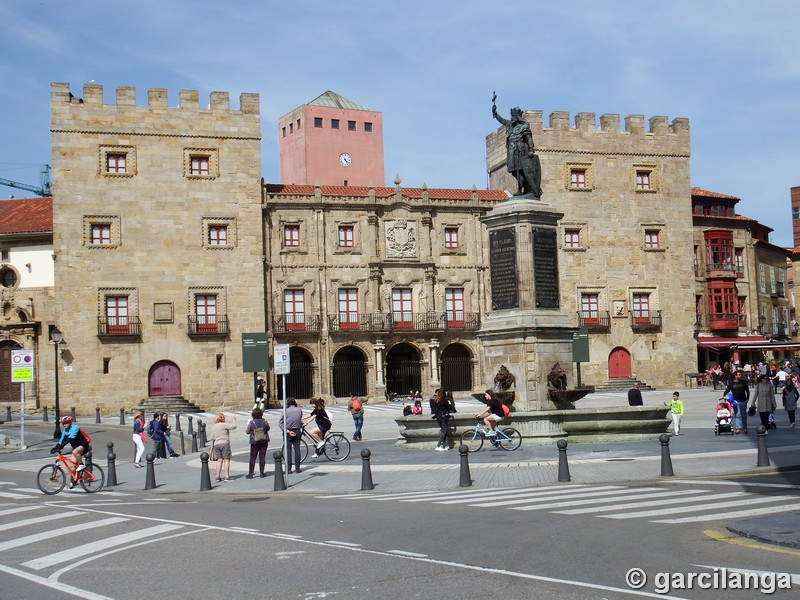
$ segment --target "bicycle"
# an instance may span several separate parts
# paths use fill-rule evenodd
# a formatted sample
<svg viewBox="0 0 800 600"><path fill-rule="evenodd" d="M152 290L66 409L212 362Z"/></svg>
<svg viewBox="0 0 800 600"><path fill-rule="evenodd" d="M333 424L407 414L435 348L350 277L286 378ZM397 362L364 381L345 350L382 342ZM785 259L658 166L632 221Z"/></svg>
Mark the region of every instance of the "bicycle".
<svg viewBox="0 0 800 600"><path fill-rule="evenodd" d="M484 437L488 437L493 446L501 448L507 451L514 451L520 447L522 439L521 434L515 429L511 427L501 428L499 425L495 430L495 436L488 436L488 430L485 425L478 421L475 427L469 429L462 433L460 440L461 444L467 446L469 453L476 452L481 449L484 443Z"/></svg>
<svg viewBox="0 0 800 600"><path fill-rule="evenodd" d="M346 438L342 432L336 432L328 431L323 439L325 443L322 451L327 458L334 462L340 462L345 460L349 456L351 449L350 441ZM311 441L311 445L315 447L317 442L312 438L305 428L303 428L303 436L301 439L301 463L304 463L308 456L309 448L309 444L306 438Z"/></svg>
<svg viewBox="0 0 800 600"><path fill-rule="evenodd" d="M105 485L105 475L103 469L91 461L91 455L85 456L85 468L80 471L77 470L78 463L72 459L65 456L58 452L52 465L45 465L37 472L37 485L42 492L47 495L53 495L62 491L67 483L67 478L64 469L65 467L71 479L76 480L86 492L93 493L98 491Z"/></svg>

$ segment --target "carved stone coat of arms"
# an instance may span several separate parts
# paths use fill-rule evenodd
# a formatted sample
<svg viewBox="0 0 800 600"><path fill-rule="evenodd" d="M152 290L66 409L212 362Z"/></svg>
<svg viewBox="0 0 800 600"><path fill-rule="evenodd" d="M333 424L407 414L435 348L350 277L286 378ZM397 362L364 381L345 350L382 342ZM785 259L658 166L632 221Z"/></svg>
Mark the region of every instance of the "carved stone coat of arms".
<svg viewBox="0 0 800 600"><path fill-rule="evenodd" d="M412 221L398 220L386 223L386 249L387 257L415 257L417 254L417 223Z"/></svg>

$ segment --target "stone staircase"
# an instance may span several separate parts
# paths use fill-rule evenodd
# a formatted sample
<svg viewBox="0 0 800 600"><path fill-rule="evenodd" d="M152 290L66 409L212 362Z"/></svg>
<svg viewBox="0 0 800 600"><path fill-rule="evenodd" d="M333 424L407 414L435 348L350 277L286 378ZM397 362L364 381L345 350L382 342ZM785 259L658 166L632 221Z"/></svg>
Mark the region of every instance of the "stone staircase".
<svg viewBox="0 0 800 600"><path fill-rule="evenodd" d="M634 378L620 378L618 379L608 379L605 383L595 386L595 392L615 392L626 391L633 387L633 383L638 380ZM653 391L656 389L649 386L643 382L639 381L641 391Z"/></svg>
<svg viewBox="0 0 800 600"><path fill-rule="evenodd" d="M149 419L156 411L160 413L165 412L171 415L178 413L183 414L187 414L204 412L203 409L186 400L180 396L165 396L161 397L150 397L141 404L140 407Z"/></svg>

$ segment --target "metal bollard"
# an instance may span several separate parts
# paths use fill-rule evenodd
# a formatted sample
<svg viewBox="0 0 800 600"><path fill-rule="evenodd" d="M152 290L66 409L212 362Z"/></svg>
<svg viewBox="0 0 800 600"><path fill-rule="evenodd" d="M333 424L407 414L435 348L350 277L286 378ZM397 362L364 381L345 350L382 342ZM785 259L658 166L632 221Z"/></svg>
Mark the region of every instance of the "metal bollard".
<svg viewBox="0 0 800 600"><path fill-rule="evenodd" d="M757 467L763 467L770 466L770 462L768 454L766 435L766 428L762 425L758 425L756 429L757 437Z"/></svg>
<svg viewBox="0 0 800 600"><path fill-rule="evenodd" d="M201 466L201 474L200 491L207 491L213 489L211 482L209 466L209 455L206 451L200 454Z"/></svg>
<svg viewBox="0 0 800 600"><path fill-rule="evenodd" d="M198 444L197 435L196 431L191 433L192 439L191 448L191 452L194 453L198 452Z"/></svg>
<svg viewBox="0 0 800 600"><path fill-rule="evenodd" d="M113 442L108 442L107 445L108 450L107 461L107 469L108 475L107 479L106 486L114 486L118 485L116 471L115 463L116 455L114 452L114 446Z"/></svg>
<svg viewBox="0 0 800 600"><path fill-rule="evenodd" d="M468 457L469 450L467 446L462 444L460 445L458 450L460 455L460 478L459 487L472 487L472 482L469 466Z"/></svg>
<svg viewBox="0 0 800 600"><path fill-rule="evenodd" d="M563 439L558 439L557 445L559 453L558 482L570 482L571 480L567 457L567 450L568 442Z"/></svg>
<svg viewBox="0 0 800 600"><path fill-rule="evenodd" d="M661 446L661 476L664 477L674 476L669 447L670 435L666 433L660 435L659 439Z"/></svg>
<svg viewBox="0 0 800 600"><path fill-rule="evenodd" d="M156 483L154 466L155 456L151 453L146 454L146 460L147 466L146 475L145 490L148 490L156 488Z"/></svg>
<svg viewBox="0 0 800 600"><path fill-rule="evenodd" d="M180 413L175 414L175 429L173 429L177 432L181 432L182 430L181 428Z"/></svg>
<svg viewBox="0 0 800 600"><path fill-rule="evenodd" d="M96 424L100 424L101 423L100 408L98 407L96 407L96 418L95 422Z"/></svg>
<svg viewBox="0 0 800 600"><path fill-rule="evenodd" d="M207 445L207 441L206 426L202 421L198 420L198 427L200 439L200 444L203 448Z"/></svg>
<svg viewBox="0 0 800 600"><path fill-rule="evenodd" d="M273 458L275 462L274 477L274 491L283 491L287 489L286 481L284 476L283 463L283 454L282 450L278 450L273 453Z"/></svg>
<svg viewBox="0 0 800 600"><path fill-rule="evenodd" d="M125 413L124 408L120 408L120 415L119 424L121 425L125 425Z"/></svg>
<svg viewBox="0 0 800 600"><path fill-rule="evenodd" d="M374 486L371 473L370 462L370 458L371 454L370 450L365 448L361 450L362 464L362 474L361 491L366 491L373 490Z"/></svg>
<svg viewBox="0 0 800 600"><path fill-rule="evenodd" d="M6 409L6 422L12 422L12 419L11 410L10 406L7 406Z"/></svg>
<svg viewBox="0 0 800 600"><path fill-rule="evenodd" d="M181 455L185 455L186 454L185 445L184 433L180 431L181 449Z"/></svg>
<svg viewBox="0 0 800 600"><path fill-rule="evenodd" d="M192 421L193 423L193 419L192 415L187 417L188 421L188 435L192 435L194 431Z"/></svg>
<svg viewBox="0 0 800 600"><path fill-rule="evenodd" d="M44 422L48 422L48 411L47 406L43 406L43 416L42 421Z"/></svg>
<svg viewBox="0 0 800 600"><path fill-rule="evenodd" d="M75 406L72 406L71 409L71 417L73 421L73 422L77 422L76 414L76 410Z"/></svg>

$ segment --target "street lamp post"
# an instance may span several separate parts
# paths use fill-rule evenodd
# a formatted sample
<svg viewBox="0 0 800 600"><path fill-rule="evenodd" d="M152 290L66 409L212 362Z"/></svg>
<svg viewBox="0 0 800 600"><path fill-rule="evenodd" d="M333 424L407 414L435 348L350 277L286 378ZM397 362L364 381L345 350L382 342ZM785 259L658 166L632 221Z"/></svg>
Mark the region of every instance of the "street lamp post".
<svg viewBox="0 0 800 600"><path fill-rule="evenodd" d="M61 435L60 422L59 386L59 354L67 344L63 339L62 333L57 327L53 327L50 335L54 348L54 386L55 408L55 414L54 439L59 439Z"/></svg>

